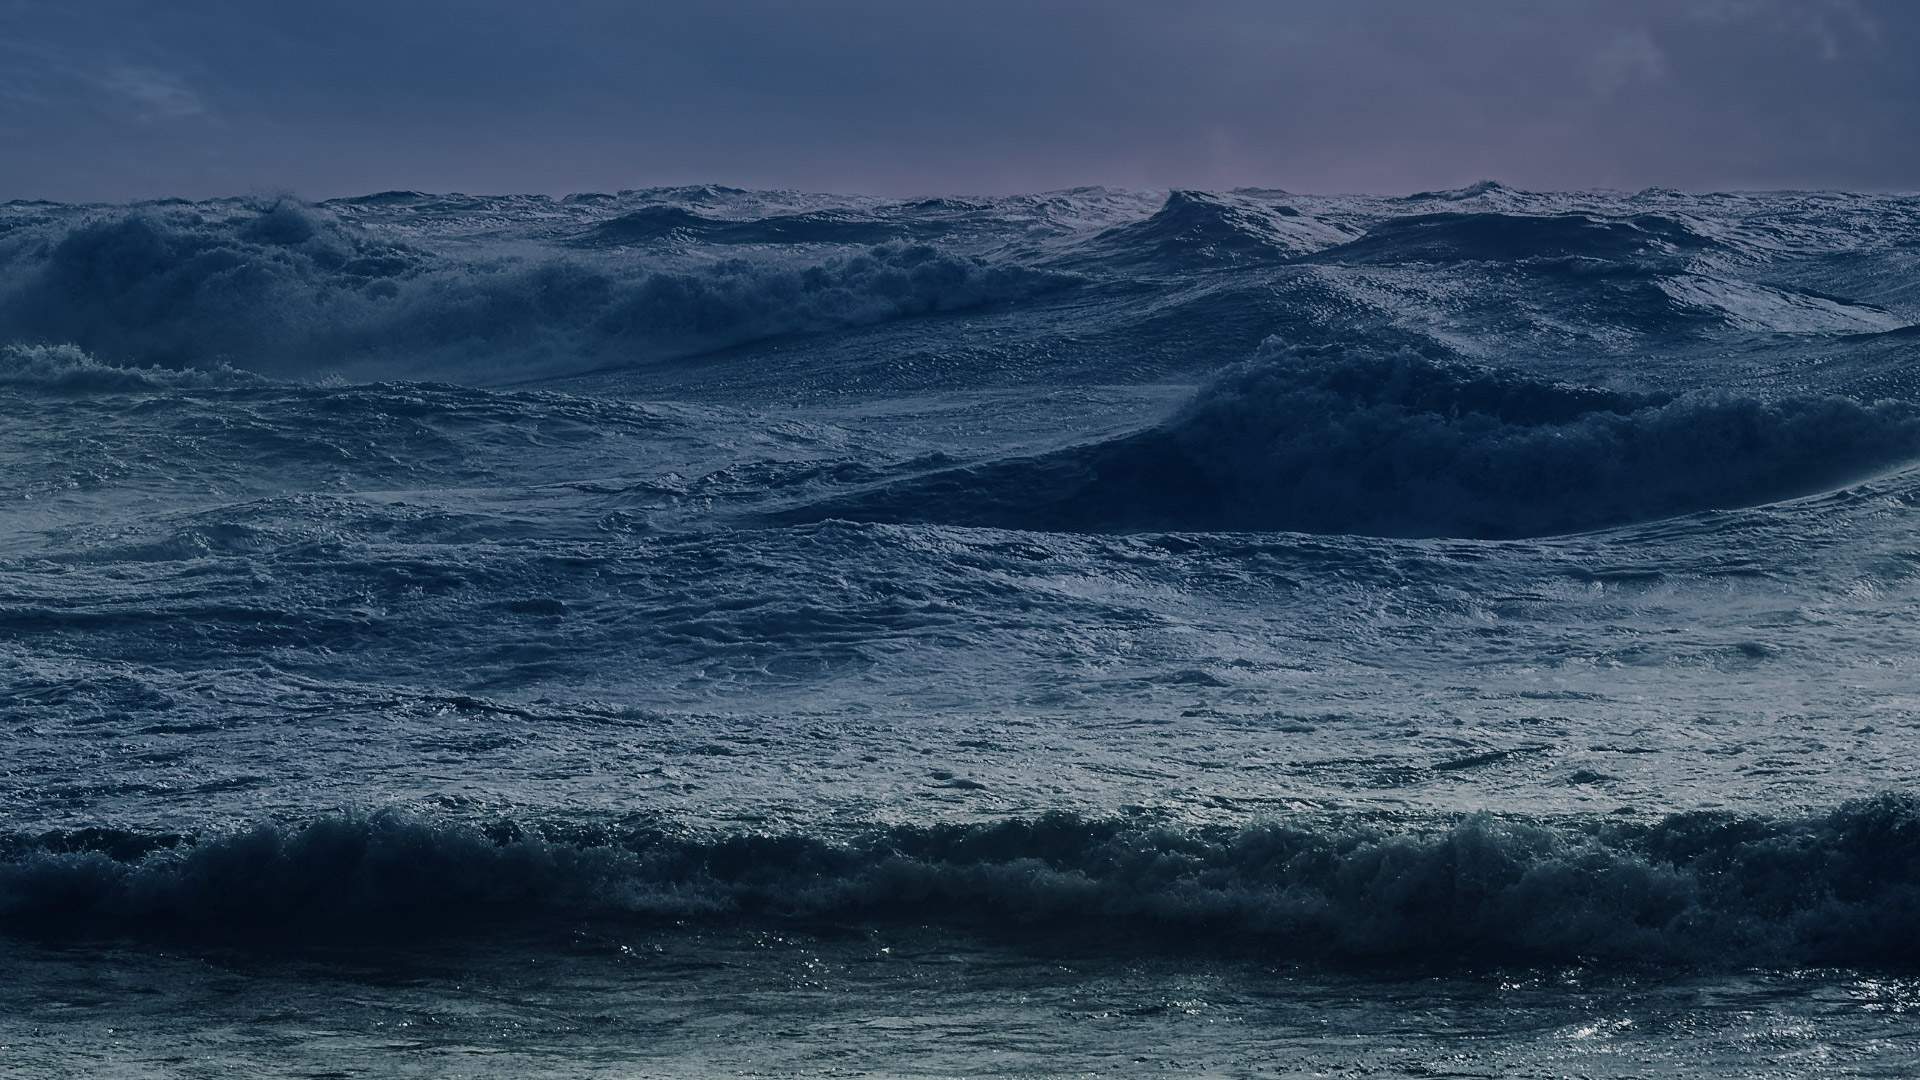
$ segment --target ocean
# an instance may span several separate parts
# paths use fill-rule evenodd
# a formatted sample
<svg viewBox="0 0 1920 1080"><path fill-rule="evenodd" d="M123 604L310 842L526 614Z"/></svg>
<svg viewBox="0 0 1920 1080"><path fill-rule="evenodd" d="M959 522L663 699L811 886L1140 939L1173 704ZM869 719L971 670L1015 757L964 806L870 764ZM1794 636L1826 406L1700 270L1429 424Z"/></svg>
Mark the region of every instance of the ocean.
<svg viewBox="0 0 1920 1080"><path fill-rule="evenodd" d="M1491 183L1400 197L1083 189L1002 198L899 200L701 186L551 197L387 193L315 203L270 196L135 205L0 204L0 1076L526 1076L1913 1077L1920 1064L1920 197L1834 193L1526 192Z"/></svg>

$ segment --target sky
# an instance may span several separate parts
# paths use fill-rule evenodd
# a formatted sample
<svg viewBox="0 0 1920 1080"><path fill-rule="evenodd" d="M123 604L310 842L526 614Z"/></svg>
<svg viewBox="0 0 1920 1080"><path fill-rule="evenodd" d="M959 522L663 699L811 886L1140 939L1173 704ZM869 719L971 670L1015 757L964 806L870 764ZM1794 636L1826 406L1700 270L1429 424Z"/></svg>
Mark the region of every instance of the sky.
<svg viewBox="0 0 1920 1080"><path fill-rule="evenodd" d="M900 195L1012 193L1093 184L1138 188L1263 186L1307 192L1405 192L1457 186L1488 178L1524 188L1821 188L1920 191L1920 0L651 0L0 0L0 197L92 201L271 193L320 198L385 190L565 193L693 183Z"/></svg>

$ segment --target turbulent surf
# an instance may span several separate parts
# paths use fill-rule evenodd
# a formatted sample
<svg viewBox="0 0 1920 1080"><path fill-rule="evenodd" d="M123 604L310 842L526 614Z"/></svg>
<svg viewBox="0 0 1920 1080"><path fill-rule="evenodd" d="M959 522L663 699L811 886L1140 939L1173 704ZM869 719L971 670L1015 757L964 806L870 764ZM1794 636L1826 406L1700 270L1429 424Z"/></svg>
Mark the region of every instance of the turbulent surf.
<svg viewBox="0 0 1920 1080"><path fill-rule="evenodd" d="M1364 1001L1364 1051L1324 1050L1324 1072L1374 1070L1406 1004L1441 992L1464 1026L1527 1012L1540 1035L1462 1053L1493 1072L1550 1069L1573 1030L1626 1017L1592 1072L1653 1066L1681 1040L1709 1040L1735 1075L1840 997L1877 1004L1832 1023L1908 1062L1920 937L1920 556L1911 515L1920 495L1920 198L1823 193L1533 193L1492 184L1395 198L1083 189L1004 198L896 200L696 187L550 197L385 193L350 199L0 207L0 731L0 939L20 1016L112 969L183 988L198 1016L225 1015L212 963L275 1000L263 1031L310 1011L355 1024L302 987L404 953L420 1010L483 1042L459 986L505 987L545 963L552 997L696 1045L662 1012L679 992L791 1028L787 991L817 976L843 991L794 1067L879 1062L887 1035L853 1031L880 1002L922 1001L905 1025L1024 1024L1080 1053L1094 985L1142 1042L1180 1041L1174 1017L1231 1015L1248 1037L1279 1010ZM1 1018L0 1039L44 1066L58 1046ZM1230 1040L1190 1045L1196 1070L1237 1054ZM176 1022L159 1001L122 1019L158 1030ZM528 1008L509 1021L550 1039L558 1021ZM613 965L647 991L609 1005ZM259 1064L240 1035L214 1055Z"/></svg>

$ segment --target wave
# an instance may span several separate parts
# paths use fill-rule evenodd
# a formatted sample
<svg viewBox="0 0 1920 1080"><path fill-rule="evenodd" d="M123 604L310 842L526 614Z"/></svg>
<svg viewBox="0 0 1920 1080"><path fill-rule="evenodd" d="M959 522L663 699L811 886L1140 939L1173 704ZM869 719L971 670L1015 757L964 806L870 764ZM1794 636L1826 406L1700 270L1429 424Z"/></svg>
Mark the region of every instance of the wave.
<svg viewBox="0 0 1920 1080"><path fill-rule="evenodd" d="M1850 336L1858 340L1882 340L1886 341L1916 339L1920 339L1920 324L1912 324L1888 330L1866 332Z"/></svg>
<svg viewBox="0 0 1920 1080"><path fill-rule="evenodd" d="M597 224L584 236L580 238L580 242L594 244L624 244L674 240L702 239L715 229L723 227L729 223L704 216L680 206L661 205L641 208Z"/></svg>
<svg viewBox="0 0 1920 1080"><path fill-rule="evenodd" d="M352 206L383 207L396 207L411 206L430 201L435 197L424 192L410 189L395 189L356 196L344 197L330 201L337 203Z"/></svg>
<svg viewBox="0 0 1920 1080"><path fill-rule="evenodd" d="M1320 250L1352 239L1353 234L1282 203L1184 190L1171 191L1163 206L1148 218L1106 229L1089 240L1081 257L1120 265L1158 267L1176 270L1283 262L1303 253Z"/></svg>
<svg viewBox="0 0 1920 1080"><path fill-rule="evenodd" d="M17 341L70 342L108 363L181 368L227 364L265 373L298 376L370 369L381 377L451 374L461 378L523 378L607 364L669 358L764 338L926 315L1024 299L1078 284L1070 275L990 263L921 245L885 244L808 265L726 262L700 269L673 272L600 257L468 260L427 252L341 220L328 210L284 202L225 211L207 207L145 208L11 234L0 248L0 336Z"/></svg>
<svg viewBox="0 0 1920 1080"><path fill-rule="evenodd" d="M1826 490L1920 458L1920 405L1799 396L1769 400L1722 395L1675 397L1567 385L1417 354L1269 346L1263 358L1211 384L1168 421L1141 432L1041 455L948 470L796 511L790 517L937 523L1062 531L1291 531L1417 537L1515 538L1577 532L1716 509L1751 506Z"/></svg>
<svg viewBox="0 0 1920 1080"><path fill-rule="evenodd" d="M834 211L816 211L745 220L734 220L708 217L677 206L662 205L642 208L597 224L575 242L591 247L669 241L735 245L807 244L865 246L907 240L936 238L949 230L945 222L938 220L885 220Z"/></svg>
<svg viewBox="0 0 1920 1080"><path fill-rule="evenodd" d="M1800 290L1790 290L1696 274L1685 274L1662 279L1658 286L1678 304L1714 314L1735 328L1763 333L1846 335L1896 331L1907 324L1905 319L1881 307Z"/></svg>
<svg viewBox="0 0 1920 1080"><path fill-rule="evenodd" d="M1620 263L1646 264L1675 256L1702 253L1719 245L1675 219L1646 214L1614 218L1583 214L1536 214L1447 212L1392 218L1373 227L1357 240L1319 252L1317 258L1329 262L1379 264L1591 259Z"/></svg>
<svg viewBox="0 0 1920 1080"><path fill-rule="evenodd" d="M70 395L143 392L187 387L202 388L257 384L262 381L256 376L226 367L180 370L152 367L125 367L102 363L73 345L0 345L0 388Z"/></svg>
<svg viewBox="0 0 1920 1080"><path fill-rule="evenodd" d="M989 823L875 827L834 838L805 834L692 836L655 828L446 824L392 814L344 815L202 838L93 829L11 838L0 845L0 924L13 933L290 941L319 937L371 940L505 923L624 918L694 926L748 922L907 924L994 935L1107 938L1187 951L1223 950L1305 960L1482 963L1596 961L1714 966L1920 963L1920 798L1889 794L1808 816L1772 818L1689 812L1649 824L1511 821L1483 815L1429 828L1365 821L1196 828L1054 814Z"/></svg>
<svg viewBox="0 0 1920 1080"><path fill-rule="evenodd" d="M1490 196L1522 194L1492 179L1484 179L1459 188L1423 191L1396 198L1400 202L1433 201L1460 202Z"/></svg>

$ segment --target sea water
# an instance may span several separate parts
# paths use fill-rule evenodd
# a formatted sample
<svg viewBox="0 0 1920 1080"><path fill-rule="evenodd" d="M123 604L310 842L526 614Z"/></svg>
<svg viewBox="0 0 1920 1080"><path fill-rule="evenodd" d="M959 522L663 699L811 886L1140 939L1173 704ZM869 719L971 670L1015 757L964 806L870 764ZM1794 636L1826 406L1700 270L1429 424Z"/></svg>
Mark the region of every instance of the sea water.
<svg viewBox="0 0 1920 1080"><path fill-rule="evenodd" d="M1909 1076L1920 1070L1920 546L1920 198L1819 193L1528 193L1490 184L1398 198L1083 189L1009 198L899 201L699 187L546 198L387 193L350 200L0 206L0 1073L9 1076Z"/></svg>

